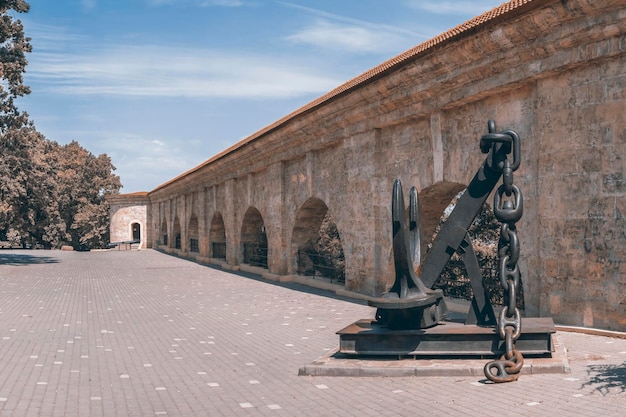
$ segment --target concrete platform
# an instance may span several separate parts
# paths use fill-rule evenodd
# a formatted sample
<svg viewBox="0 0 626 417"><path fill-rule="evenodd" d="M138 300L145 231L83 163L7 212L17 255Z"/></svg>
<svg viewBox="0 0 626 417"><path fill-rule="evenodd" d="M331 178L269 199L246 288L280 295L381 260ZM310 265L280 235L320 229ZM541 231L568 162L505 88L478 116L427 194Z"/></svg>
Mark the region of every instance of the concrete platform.
<svg viewBox="0 0 626 417"><path fill-rule="evenodd" d="M484 376L484 365L493 358L472 359L430 358L399 358L374 356L376 357L356 357L342 354L335 350L300 368L299 375L316 376L374 377L402 377L415 376L419 377L474 376ZM525 358L525 362L521 372L522 375L535 374L561 374L570 373L570 367L565 348L558 333L552 335L552 343L554 350L551 358Z"/></svg>
<svg viewBox="0 0 626 417"><path fill-rule="evenodd" d="M369 319L362 319L338 331L340 341L339 352L346 355L371 356L404 356L439 357L443 356L466 357L489 357L502 355L505 351L505 344L500 338L495 327L486 327L474 325L466 325L461 322L446 320L433 327L424 329L402 330L394 330L381 326ZM515 343L517 349L526 357L549 356L553 350L551 335L556 332L552 318L546 317L540 318L524 318L520 336Z"/></svg>

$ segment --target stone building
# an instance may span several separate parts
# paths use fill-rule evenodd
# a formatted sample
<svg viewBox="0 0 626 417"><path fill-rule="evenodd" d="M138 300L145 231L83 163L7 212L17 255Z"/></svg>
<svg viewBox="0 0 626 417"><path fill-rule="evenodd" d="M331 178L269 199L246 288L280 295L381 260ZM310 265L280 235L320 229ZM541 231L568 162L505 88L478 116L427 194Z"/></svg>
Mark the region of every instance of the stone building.
<svg viewBox="0 0 626 417"><path fill-rule="evenodd" d="M486 131L487 119L496 119L498 130L514 129L522 140L522 165L514 177L524 194L525 214L518 226L521 246L526 315L551 316L560 323L626 331L626 114L626 5L623 0L514 0L460 25L360 75L148 193L115 196L112 201L111 240L131 237L132 222L140 225L143 246L229 268L252 269L271 279L298 279L298 249L316 235L323 217L331 212L340 235L345 258L345 290L368 296L383 293L392 283L390 194L394 177L418 188L423 224L432 225L454 194L468 183L483 160L477 141ZM251 266L249 248L266 249L263 267Z"/></svg>
<svg viewBox="0 0 626 417"><path fill-rule="evenodd" d="M149 221L149 214L150 200L147 192L138 192L134 193L113 195L107 197L107 201L110 207L110 242L114 244L125 242L138 242L138 248L147 247L152 239L151 232L148 227Z"/></svg>

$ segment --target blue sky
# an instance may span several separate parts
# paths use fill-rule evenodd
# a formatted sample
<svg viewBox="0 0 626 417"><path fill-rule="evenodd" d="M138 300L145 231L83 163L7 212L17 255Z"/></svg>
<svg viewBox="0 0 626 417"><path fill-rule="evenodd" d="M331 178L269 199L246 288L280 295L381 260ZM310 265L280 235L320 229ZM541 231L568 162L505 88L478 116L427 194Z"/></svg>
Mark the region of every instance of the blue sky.
<svg viewBox="0 0 626 417"><path fill-rule="evenodd" d="M62 144L75 140L94 154L106 153L111 157L124 186L122 192L148 191L189 169L343 83L402 52L500 4L503 0L297 0L290 1L250 0L30 0L31 12L19 15L33 46L24 80L33 92L18 102L20 109L28 112L37 127L45 136Z"/></svg>

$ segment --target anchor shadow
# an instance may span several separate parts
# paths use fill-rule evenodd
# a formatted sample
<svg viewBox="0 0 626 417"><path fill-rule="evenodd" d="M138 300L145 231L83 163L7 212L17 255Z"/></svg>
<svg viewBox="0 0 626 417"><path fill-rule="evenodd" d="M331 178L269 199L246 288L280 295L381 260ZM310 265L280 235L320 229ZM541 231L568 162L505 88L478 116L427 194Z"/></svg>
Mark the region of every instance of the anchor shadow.
<svg viewBox="0 0 626 417"><path fill-rule="evenodd" d="M611 364L593 365L588 365L588 370L587 371L590 376L590 380L581 385L581 389L587 386L592 387L603 395L606 395L610 393L612 389L618 389L621 393L626 392L626 362L618 365Z"/></svg>

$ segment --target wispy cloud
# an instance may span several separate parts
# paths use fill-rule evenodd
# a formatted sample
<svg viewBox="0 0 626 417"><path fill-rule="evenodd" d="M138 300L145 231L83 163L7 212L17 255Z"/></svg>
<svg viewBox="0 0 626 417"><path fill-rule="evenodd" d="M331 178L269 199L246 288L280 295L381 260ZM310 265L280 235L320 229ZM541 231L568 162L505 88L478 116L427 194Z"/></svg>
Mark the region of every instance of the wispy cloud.
<svg viewBox="0 0 626 417"><path fill-rule="evenodd" d="M83 10L88 11L94 10L97 5L97 0L81 0L81 4L83 8Z"/></svg>
<svg viewBox="0 0 626 417"><path fill-rule="evenodd" d="M408 39L416 40L427 39L428 35L399 27L374 22L370 22L295 4L286 2L279 2L284 6L300 10L314 17L313 22L295 33L287 37L289 41L301 44L310 45L320 48L335 50L345 50L354 53L385 53L395 50L399 44L406 44Z"/></svg>
<svg viewBox="0 0 626 417"><path fill-rule="evenodd" d="M414 36L419 36L419 33L395 26L366 21L328 12L321 10L287 2L278 2L288 7L301 10L309 14L326 19L350 24L356 26L365 27L374 30L381 30L389 32L398 33Z"/></svg>
<svg viewBox="0 0 626 417"><path fill-rule="evenodd" d="M241 0L147 0L148 4L152 6L175 5L179 6L183 5L186 6L209 7L215 6L228 7L236 7L243 6L245 3Z"/></svg>
<svg viewBox="0 0 626 417"><path fill-rule="evenodd" d="M321 10L286 2L279 2L285 6L300 10L315 17L313 23L286 38L290 41L301 44L306 44L321 48L336 50L345 50L354 53L386 53L395 49L398 44L405 44L408 38L415 42L428 38L428 35L399 27L356 19Z"/></svg>
<svg viewBox="0 0 626 417"><path fill-rule="evenodd" d="M143 189L141 184L150 184L150 188L154 187L202 162L208 156L203 153L200 144L190 144L187 139L172 137L166 139L121 131L71 131L71 137L90 137L94 139L92 145L97 153L103 152L113 159L116 169L115 174L122 178L125 190L135 191Z"/></svg>
<svg viewBox="0 0 626 417"><path fill-rule="evenodd" d="M75 54L60 53L53 51L40 53L32 58L29 70L30 83L37 82L39 91L80 95L158 96L167 97L196 97L200 98L219 97L259 98L264 97L293 97L299 95L324 92L341 83L340 79L322 75L313 68L301 67L285 59L270 56L240 53L236 54L218 50L186 49L175 47L145 45L141 46L126 46L122 45L105 49L90 48Z"/></svg>
<svg viewBox="0 0 626 417"><path fill-rule="evenodd" d="M301 44L306 44L321 48L337 50L345 50L358 53L386 52L403 42L401 41L407 37L396 33L373 30L365 27L342 25L334 24L330 22L322 20L318 20L313 24L294 34L287 37L289 41Z"/></svg>
<svg viewBox="0 0 626 417"><path fill-rule="evenodd" d="M21 18L24 24L27 36L32 39L32 43L36 53L40 51L48 51L65 49L68 44L74 44L86 41L87 39L85 36L74 34L65 28L60 26L44 24L30 20L27 15Z"/></svg>
<svg viewBox="0 0 626 417"><path fill-rule="evenodd" d="M447 15L469 15L474 16L489 10L505 1L503 0L457 0L453 1L413 0L405 0L406 4L411 8L425 11L436 14Z"/></svg>

